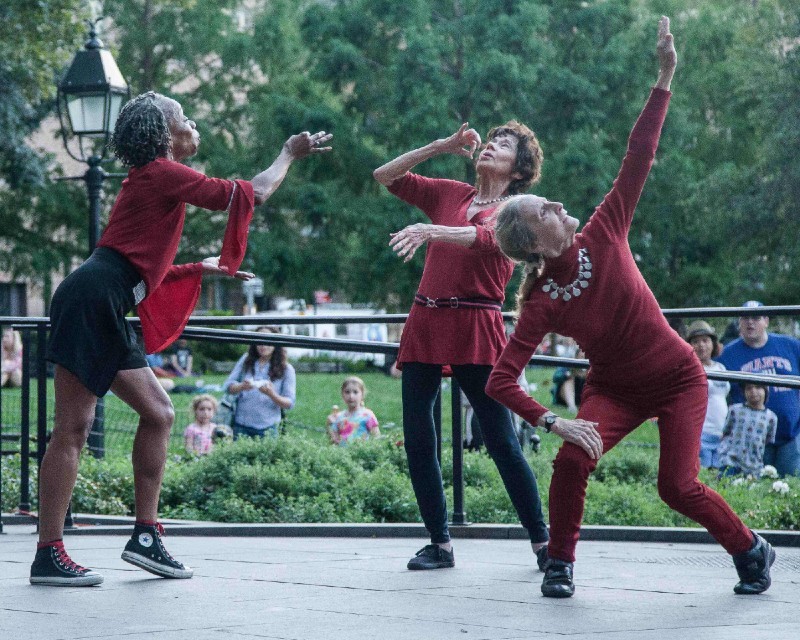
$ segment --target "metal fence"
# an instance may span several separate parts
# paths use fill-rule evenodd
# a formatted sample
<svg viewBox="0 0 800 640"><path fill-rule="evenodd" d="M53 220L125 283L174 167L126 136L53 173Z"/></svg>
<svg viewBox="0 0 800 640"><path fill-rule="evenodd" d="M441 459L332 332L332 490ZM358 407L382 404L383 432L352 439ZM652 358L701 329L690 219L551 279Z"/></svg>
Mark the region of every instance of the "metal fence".
<svg viewBox="0 0 800 640"><path fill-rule="evenodd" d="M0 455L20 454L20 492L18 510L22 513L30 511L30 462L41 464L47 444L48 426L52 422L53 404L47 393L47 367L45 352L49 319L42 317L0 317L0 328L11 327L21 332L23 345L23 372L18 406L6 407L0 393ZM192 317L182 336L190 340L225 342L244 345L257 344L318 349L335 352L381 354L396 356L399 344L343 339L306 337L217 328L221 326L331 324L404 323L407 318L406 314L356 316L314 315L292 317L280 316L214 316ZM453 472L453 524L466 524L464 504L462 417L460 393L457 382L452 380L452 413L451 436ZM800 316L800 306L767 306L756 308L725 307L716 308L667 309L662 312L669 318L696 318L756 316ZM710 372L708 378L739 383L758 382L776 386L800 389L800 377L732 372L718 373ZM530 360L531 365L589 368L587 360L538 355ZM91 431L88 445L95 455L102 455L105 433L102 407ZM436 402L434 418L437 433L438 453L441 462L442 431L440 394ZM131 420L126 428L132 438L137 425ZM130 318L134 328L139 329L139 318ZM505 313L504 320L513 322L513 314ZM35 406L30 389L35 385ZM115 415L105 415L106 420L115 421ZM0 518L0 533L3 524Z"/></svg>

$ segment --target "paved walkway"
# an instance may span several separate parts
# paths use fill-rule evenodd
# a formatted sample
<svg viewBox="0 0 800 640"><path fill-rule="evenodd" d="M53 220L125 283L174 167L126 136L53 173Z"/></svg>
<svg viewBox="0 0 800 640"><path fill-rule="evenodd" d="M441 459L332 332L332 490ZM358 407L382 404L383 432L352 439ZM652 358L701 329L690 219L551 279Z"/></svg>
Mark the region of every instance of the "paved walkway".
<svg viewBox="0 0 800 640"><path fill-rule="evenodd" d="M92 639L147 640L244 640L249 639L312 640L523 640L554 638L620 640L708 639L797 640L800 636L800 548L779 548L770 591L758 597L734 596L735 572L727 555L716 545L584 541L579 547L575 598L564 600L543 599L539 591L540 580L529 544L521 540L456 539L456 569L414 573L404 569L408 557L425 542L416 539L168 537L170 552L196 569L194 579L187 581L158 579L119 560L124 541L120 536L76 536L66 540L73 558L103 572L106 583L94 589L31 587L27 580L35 543L31 526L13 525L0 536L0 638L18 640Z"/></svg>

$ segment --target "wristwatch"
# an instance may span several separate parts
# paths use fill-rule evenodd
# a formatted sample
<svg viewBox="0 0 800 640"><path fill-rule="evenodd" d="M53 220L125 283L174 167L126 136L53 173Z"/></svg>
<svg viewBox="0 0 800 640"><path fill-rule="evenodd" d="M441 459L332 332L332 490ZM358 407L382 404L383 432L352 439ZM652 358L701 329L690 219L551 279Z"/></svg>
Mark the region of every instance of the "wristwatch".
<svg viewBox="0 0 800 640"><path fill-rule="evenodd" d="M550 433L558 418L558 416L554 414L550 413L550 414L545 416L544 421L543 427L546 432Z"/></svg>

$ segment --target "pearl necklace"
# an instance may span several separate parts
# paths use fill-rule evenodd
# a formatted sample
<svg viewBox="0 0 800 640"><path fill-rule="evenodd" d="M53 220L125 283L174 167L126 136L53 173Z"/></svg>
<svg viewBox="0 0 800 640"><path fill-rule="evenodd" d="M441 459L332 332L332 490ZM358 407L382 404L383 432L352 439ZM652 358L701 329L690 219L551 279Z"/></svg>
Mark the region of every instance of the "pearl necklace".
<svg viewBox="0 0 800 640"><path fill-rule="evenodd" d="M491 200L481 201L477 200L477 195L473 199L473 204L480 206L491 204L504 201L513 196L507 195L503 196Z"/></svg>
<svg viewBox="0 0 800 640"><path fill-rule="evenodd" d="M553 278L548 278L545 285L541 288L545 292L550 292L550 297L554 300L561 296L564 301L568 301L573 297L577 297L581 295L582 289L586 289L592 276L592 264L586 248L580 248L578 255L578 277L571 283L563 287L554 282Z"/></svg>

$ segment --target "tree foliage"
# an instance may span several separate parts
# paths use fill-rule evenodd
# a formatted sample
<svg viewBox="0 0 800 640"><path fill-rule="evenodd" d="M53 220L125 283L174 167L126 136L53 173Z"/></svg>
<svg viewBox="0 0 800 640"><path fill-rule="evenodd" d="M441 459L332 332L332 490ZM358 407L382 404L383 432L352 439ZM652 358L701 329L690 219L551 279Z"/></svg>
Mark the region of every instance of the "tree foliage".
<svg viewBox="0 0 800 640"><path fill-rule="evenodd" d="M50 273L68 263L76 251L75 229L85 217L86 205L75 205L81 191L74 185L54 184L50 178L54 170L51 158L30 147L28 138L40 125L45 116L52 111L57 78L63 66L81 43L78 38L82 31L81 20L87 17L84 4L78 0L20 0L0 5L0 147L0 239L6 250L0 253L0 268L16 277L23 276L42 281L47 289Z"/></svg>
<svg viewBox="0 0 800 640"><path fill-rule="evenodd" d="M466 120L484 134L492 126L516 117L537 131L545 152L542 182L534 190L563 203L585 221L611 185L626 147L627 136L657 74L655 27L659 14L671 15L679 55L674 94L656 162L642 198L630 237L631 248L663 307L732 304L751 297L787 304L800 298L800 284L794 276L800 257L795 241L800 163L795 152L800 134L799 20L796 0L470 0L277 0L200 2L196 0L104 0L104 14L113 17L114 54L135 92L153 89L175 96L198 123L203 140L195 165L212 175L248 178L269 165L287 136L300 130L333 130L335 153L297 163L279 191L255 213L247 265L265 279L269 293L306 297L316 288L332 290L351 300L380 302L394 308L407 307L422 271L422 256L405 265L387 247L389 233L424 216L390 196L372 179L371 170L395 156L449 134ZM35 60L64 63L67 46L47 48L37 28L53 29L63 43L72 23L61 14L78 1L27 2L19 13L32 34L29 53L12 59L23 70L11 78L26 89L2 94L0 118L17 113L8 127L20 141L36 118L25 124L23 115L46 112L50 91ZM194 211L189 214L180 259L194 259L218 250L225 218L222 214ZM418 167L423 174L473 181L474 167L462 158L444 156ZM2 35L12 37L14 8L3 8ZM34 28L38 12L47 10L62 18ZM8 181L6 146L0 148L4 180ZM0 63L0 83L9 63Z"/></svg>

